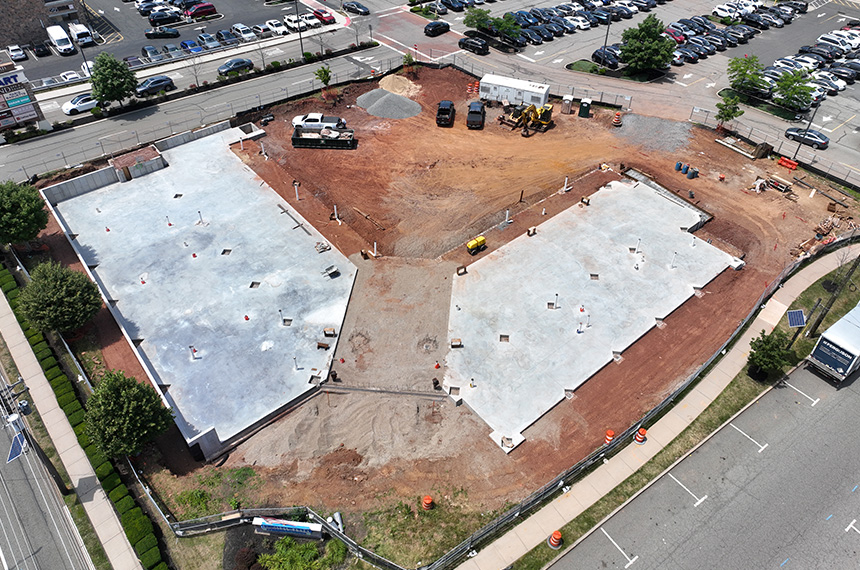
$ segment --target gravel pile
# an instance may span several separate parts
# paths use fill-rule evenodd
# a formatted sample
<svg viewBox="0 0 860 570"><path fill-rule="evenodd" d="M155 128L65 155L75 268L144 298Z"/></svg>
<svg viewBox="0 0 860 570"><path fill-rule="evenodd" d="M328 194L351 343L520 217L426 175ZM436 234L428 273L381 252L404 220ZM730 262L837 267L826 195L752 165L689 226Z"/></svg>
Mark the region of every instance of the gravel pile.
<svg viewBox="0 0 860 570"><path fill-rule="evenodd" d="M415 116L419 114L421 110L420 104L406 97L392 93L383 89L376 89L358 97L357 102L358 106L363 108L370 114L377 117L391 119L403 119Z"/></svg>
<svg viewBox="0 0 860 570"><path fill-rule="evenodd" d="M691 124L689 123L633 114L626 114L622 116L623 126L616 130L617 134L625 138L633 144L641 146L646 149L673 152L686 146L690 138Z"/></svg>

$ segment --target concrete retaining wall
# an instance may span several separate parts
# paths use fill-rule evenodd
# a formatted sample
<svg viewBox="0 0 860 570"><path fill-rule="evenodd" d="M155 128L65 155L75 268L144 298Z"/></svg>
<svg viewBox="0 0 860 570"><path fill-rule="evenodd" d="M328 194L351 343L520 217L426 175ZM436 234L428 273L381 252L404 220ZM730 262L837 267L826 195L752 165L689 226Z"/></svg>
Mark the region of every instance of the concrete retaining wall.
<svg viewBox="0 0 860 570"><path fill-rule="evenodd" d="M181 145L210 135L222 131L229 129L230 125L229 121L224 121L193 131L187 131L153 143L157 149L162 152Z"/></svg>
<svg viewBox="0 0 860 570"><path fill-rule="evenodd" d="M42 189L41 191L43 196L52 206L70 198L74 197L120 181L116 171L113 167L109 167Z"/></svg>
<svg viewBox="0 0 860 570"><path fill-rule="evenodd" d="M159 156L150 160L137 163L128 168L131 178L137 178L144 175L164 168L169 165L160 154ZM122 182L126 182L128 180L121 169L117 171L119 180Z"/></svg>

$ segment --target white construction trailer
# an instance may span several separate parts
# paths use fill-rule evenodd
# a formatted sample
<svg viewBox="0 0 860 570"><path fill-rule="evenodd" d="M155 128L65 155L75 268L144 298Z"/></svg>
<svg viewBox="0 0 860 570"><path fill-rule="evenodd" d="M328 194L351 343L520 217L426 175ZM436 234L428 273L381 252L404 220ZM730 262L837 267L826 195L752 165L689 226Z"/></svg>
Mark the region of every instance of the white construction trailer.
<svg viewBox="0 0 860 570"><path fill-rule="evenodd" d="M860 367L860 302L858 305L830 327L820 336L812 352L807 358L808 362L827 375L840 382L844 380Z"/></svg>
<svg viewBox="0 0 860 570"><path fill-rule="evenodd" d="M537 108L547 103L549 98L549 85L491 74L487 74L481 79L479 93L481 99L493 101L507 101L512 104L534 104Z"/></svg>

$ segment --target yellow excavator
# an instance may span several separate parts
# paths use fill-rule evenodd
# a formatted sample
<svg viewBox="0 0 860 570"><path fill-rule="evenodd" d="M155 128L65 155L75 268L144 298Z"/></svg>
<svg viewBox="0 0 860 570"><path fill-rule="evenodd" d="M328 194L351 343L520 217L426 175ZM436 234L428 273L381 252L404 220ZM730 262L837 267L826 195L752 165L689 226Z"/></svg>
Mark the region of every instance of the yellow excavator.
<svg viewBox="0 0 860 570"><path fill-rule="evenodd" d="M511 131L522 126L522 136L529 136L534 132L544 132L550 129L554 124L552 117L552 112L553 106L550 104L545 104L539 108L534 105L528 105L522 104L514 107L511 111L509 115L502 114L499 119L501 125L510 127Z"/></svg>

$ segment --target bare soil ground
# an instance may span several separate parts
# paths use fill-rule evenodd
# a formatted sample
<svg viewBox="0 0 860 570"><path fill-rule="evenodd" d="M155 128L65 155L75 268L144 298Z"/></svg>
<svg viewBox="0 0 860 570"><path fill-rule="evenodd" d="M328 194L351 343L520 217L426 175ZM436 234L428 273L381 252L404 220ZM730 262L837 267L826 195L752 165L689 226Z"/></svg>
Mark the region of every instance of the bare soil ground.
<svg viewBox="0 0 860 570"><path fill-rule="evenodd" d="M751 161L714 142L714 132L689 126L671 150L635 144L611 123L613 112L595 108L590 120L556 113L556 128L527 138L496 125L499 107L488 109L486 128L474 132L465 129L466 86L472 79L450 68L436 71L423 68L417 78L385 79L384 86L410 95L424 109L418 116L400 120L380 119L355 106L356 97L379 86L373 83L348 86L340 103L326 113L343 115L360 140L355 151L292 149L290 121L295 114L321 110L320 99L307 99L275 109L276 121L265 127L265 160L258 141L234 152L359 266L358 276L335 356L335 368L342 381L242 444L227 458L226 467L253 465L265 479L260 504L304 504L349 512L366 511L429 492L444 495L449 489L467 489L469 506L476 510L496 509L508 501L518 501L600 445L605 429L622 430L661 400L719 347L789 259L789 248L812 236L814 226L826 216L827 199L802 191L796 203L773 191L757 194L747 191L756 178L779 168L770 160ZM626 351L622 362L610 364L525 432L526 442L506 456L488 439L489 428L465 407L456 407L432 389L432 378L442 379L444 362L451 277L456 266L472 261L461 245L482 231L493 249L570 206L616 177L621 164L652 174L661 184L685 197L694 190L693 202L715 216L698 234L748 262L743 271L726 271L666 319L666 327L653 329ZM168 438L162 442L163 466L148 466L149 476L165 496L193 486L193 464L175 459ZM98 321L108 366L133 371L131 352L108 322ZM440 99L454 100L459 112L454 128L436 128L434 111ZM673 169L678 160L700 169L700 179L688 180ZM54 227L45 233L54 251L64 249ZM362 259L359 250L373 250L376 241L381 259ZM299 202L294 198L293 179L301 182ZM508 208L514 223L499 228ZM558 194L568 176L574 189ZM331 218L336 204L342 224ZM385 394L371 393L363 389L385 389ZM613 168L600 172L602 162Z"/></svg>

